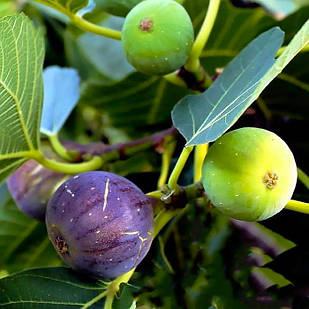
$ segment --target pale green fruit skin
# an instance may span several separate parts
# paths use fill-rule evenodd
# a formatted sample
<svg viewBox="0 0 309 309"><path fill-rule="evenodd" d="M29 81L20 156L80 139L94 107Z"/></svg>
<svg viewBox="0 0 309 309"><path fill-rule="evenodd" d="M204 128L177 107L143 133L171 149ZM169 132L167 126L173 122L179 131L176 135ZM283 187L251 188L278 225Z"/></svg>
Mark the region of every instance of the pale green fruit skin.
<svg viewBox="0 0 309 309"><path fill-rule="evenodd" d="M143 0L101 0L100 3L100 7L106 12L113 15L125 17L134 6L135 6ZM183 0L178 0L176 1L183 4Z"/></svg>
<svg viewBox="0 0 309 309"><path fill-rule="evenodd" d="M243 128L229 132L222 136L211 146L204 162L202 180L205 191L211 202L215 207L223 213L236 219L248 221L258 221L266 219L274 215L283 209L291 198L295 188L297 179L297 167L292 152L283 140L275 134L269 131L257 128ZM270 172L275 173L278 177L277 183L272 189L268 188L264 181L264 176Z"/></svg>
<svg viewBox="0 0 309 309"><path fill-rule="evenodd" d="M179 4L172 0L146 0L134 7L126 17L122 32L123 47L129 62L139 71L146 74L155 75L163 75L175 71L185 64L191 50L194 38L194 32L191 20L185 9ZM139 28L140 24L145 18L151 20L153 25L150 31L144 31Z"/></svg>

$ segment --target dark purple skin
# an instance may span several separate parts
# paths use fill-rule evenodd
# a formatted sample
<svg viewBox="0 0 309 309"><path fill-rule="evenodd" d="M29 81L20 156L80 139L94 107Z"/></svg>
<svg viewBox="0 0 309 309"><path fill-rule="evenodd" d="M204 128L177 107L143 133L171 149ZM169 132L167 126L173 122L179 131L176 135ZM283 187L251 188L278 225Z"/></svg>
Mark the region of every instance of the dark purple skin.
<svg viewBox="0 0 309 309"><path fill-rule="evenodd" d="M135 267L143 260L149 249L152 241L153 225L153 216L152 209L153 199L148 197L136 186L128 180L120 176L106 172L97 171L83 173L72 177L60 186L48 203L46 215L46 223L49 237L58 253L66 263L75 269L98 278L113 278L125 273Z"/></svg>
<svg viewBox="0 0 309 309"><path fill-rule="evenodd" d="M16 170L17 171L7 179L8 188L19 209L24 212L27 216L40 221L44 221L47 203L49 199L58 186L62 184L67 178L67 176L63 174L54 172L43 167L33 160L29 160Z"/></svg>

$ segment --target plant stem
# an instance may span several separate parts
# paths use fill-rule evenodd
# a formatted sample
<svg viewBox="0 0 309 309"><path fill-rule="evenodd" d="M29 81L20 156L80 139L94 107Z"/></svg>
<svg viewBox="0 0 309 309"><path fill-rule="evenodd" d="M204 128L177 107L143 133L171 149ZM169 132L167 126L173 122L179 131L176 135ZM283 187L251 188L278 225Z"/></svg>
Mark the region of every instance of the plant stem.
<svg viewBox="0 0 309 309"><path fill-rule="evenodd" d="M176 146L176 141L172 140L173 141L169 140L172 138L167 138L164 143L164 151L162 155L162 163L160 175L157 186L159 188L166 184L167 179L169 171L170 165L171 160Z"/></svg>
<svg viewBox="0 0 309 309"><path fill-rule="evenodd" d="M94 156L90 161L79 163L64 163L49 159L45 157L40 153L36 155L34 155L30 158L35 160L43 166L53 171L68 174L75 174L99 169L102 166L103 162L102 158L98 156Z"/></svg>
<svg viewBox="0 0 309 309"><path fill-rule="evenodd" d="M309 189L309 176L299 168L297 169L298 173L298 179L304 184L307 189Z"/></svg>
<svg viewBox="0 0 309 309"><path fill-rule="evenodd" d="M48 135L48 138L54 150L59 156L68 161L72 161L72 159L70 155L68 153L66 149L61 143L59 140L57 133L56 135Z"/></svg>
<svg viewBox="0 0 309 309"><path fill-rule="evenodd" d="M171 190L173 190L177 191L178 187L178 185L177 183L180 175L188 158L190 154L193 149L193 146L188 146L190 147L184 147L173 170L168 181L168 185Z"/></svg>
<svg viewBox="0 0 309 309"><path fill-rule="evenodd" d="M79 16L74 14L74 15L69 16L71 19L72 24L74 24L74 25L82 30L86 31L102 36L117 40L121 40L121 32L119 31L96 25L86 20Z"/></svg>
<svg viewBox="0 0 309 309"><path fill-rule="evenodd" d="M67 9L63 6L56 2L50 3L44 0L34 0L37 2L57 10L58 11L69 17L71 21L71 23L82 30L97 34L106 37L111 38L117 40L121 40L121 32L116 30L111 29L99 26L92 23L73 13L69 10Z"/></svg>
<svg viewBox="0 0 309 309"><path fill-rule="evenodd" d="M167 223L175 216L182 211L180 210L182 209L174 210L170 210L164 209L157 215L154 221L154 229L153 238L155 238L160 232Z"/></svg>
<svg viewBox="0 0 309 309"><path fill-rule="evenodd" d="M208 148L209 144L207 143L205 144L199 145L195 148L194 159L194 182L197 182L201 180L202 176L202 169L205 158L208 151Z"/></svg>
<svg viewBox="0 0 309 309"><path fill-rule="evenodd" d="M220 0L210 0L210 1L206 16L201 28L195 41L192 48L190 56L185 66L189 71L193 72L197 71L200 65L200 63L199 59L204 48L207 42L215 22L219 8L220 2Z"/></svg>
<svg viewBox="0 0 309 309"><path fill-rule="evenodd" d="M287 209L302 213L307 214L309 214L309 203L307 203L295 200L290 200L286 206L284 207Z"/></svg>
<svg viewBox="0 0 309 309"><path fill-rule="evenodd" d="M115 296L119 290L122 283L127 283L130 279L134 273L135 269L135 267L128 272L118 277L111 282L109 284L106 293L106 298L105 302L104 309L112 309L112 307L113 301Z"/></svg>

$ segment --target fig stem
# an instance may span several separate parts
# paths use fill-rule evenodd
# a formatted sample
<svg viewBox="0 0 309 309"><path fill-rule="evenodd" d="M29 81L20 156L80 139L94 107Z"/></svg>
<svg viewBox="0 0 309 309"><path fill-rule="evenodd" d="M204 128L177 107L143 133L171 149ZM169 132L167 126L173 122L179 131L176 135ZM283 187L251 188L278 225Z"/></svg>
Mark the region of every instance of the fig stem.
<svg viewBox="0 0 309 309"><path fill-rule="evenodd" d="M112 307L113 301L115 296L119 290L122 283L128 283L135 271L135 267L128 272L118 277L109 283L106 293L106 298L104 306L104 309L112 309Z"/></svg>
<svg viewBox="0 0 309 309"><path fill-rule="evenodd" d="M190 147L184 147L173 170L168 181L168 185L171 190L174 191L178 191L179 189L179 187L177 183L180 175L188 158L194 147L192 146L188 146Z"/></svg>
<svg viewBox="0 0 309 309"><path fill-rule="evenodd" d="M201 180L202 176L202 169L205 157L206 157L208 150L208 148L209 144L208 143L199 145L195 148L194 157L194 182L197 182Z"/></svg>
<svg viewBox="0 0 309 309"><path fill-rule="evenodd" d="M309 203L307 203L295 200L290 200L285 207L287 209L302 213L307 214L309 214Z"/></svg>
<svg viewBox="0 0 309 309"><path fill-rule="evenodd" d="M304 184L307 189L309 189L309 176L299 168L297 168L298 174L298 179Z"/></svg>
<svg viewBox="0 0 309 309"><path fill-rule="evenodd" d="M188 60L185 65L186 69L192 72L197 72L200 66L200 62L199 59L206 44L210 35L216 19L220 4L220 0L210 0L209 6L203 23L194 43Z"/></svg>
<svg viewBox="0 0 309 309"><path fill-rule="evenodd" d="M89 32L102 36L110 38L117 40L121 40L121 32L116 30L111 29L104 27L99 26L92 23L73 13L72 12L56 2L51 3L45 0L36 0L36 2L40 3L46 6L53 8L67 16L70 19L71 23L80 29Z"/></svg>
<svg viewBox="0 0 309 309"><path fill-rule="evenodd" d="M170 165L171 160L176 146L176 141L171 138L173 137L166 137L164 141L162 158L162 162L160 175L157 186L159 188L166 184L168 176Z"/></svg>
<svg viewBox="0 0 309 309"><path fill-rule="evenodd" d="M46 158L43 154L39 152L38 154L36 153L31 156L32 157L30 158L35 160L43 166L53 171L68 174L76 174L88 171L95 170L99 169L102 166L103 162L102 158L98 156L94 156L91 160L85 162L79 163L69 163L57 162L57 161Z"/></svg>
<svg viewBox="0 0 309 309"><path fill-rule="evenodd" d="M59 134L54 134L56 135L48 135L48 138L51 144L53 149L59 156L68 161L73 161L71 156L69 154L66 149L61 143L59 140L58 135Z"/></svg>

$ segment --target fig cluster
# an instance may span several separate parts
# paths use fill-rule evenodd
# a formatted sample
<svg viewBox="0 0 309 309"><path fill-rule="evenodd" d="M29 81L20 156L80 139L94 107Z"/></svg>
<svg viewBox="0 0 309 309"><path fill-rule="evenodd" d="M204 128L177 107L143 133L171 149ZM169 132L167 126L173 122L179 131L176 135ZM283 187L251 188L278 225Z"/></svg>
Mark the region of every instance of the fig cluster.
<svg viewBox="0 0 309 309"><path fill-rule="evenodd" d="M53 245L60 256L68 265L77 270L97 278L112 278L120 275L137 266L143 259L147 253L152 242L153 224L152 204L153 200L144 194L140 189L127 179L111 173L97 171L76 175L70 178L64 174L54 172L43 167L31 159L21 166L7 181L8 187L18 207L28 216L41 221L45 220L49 237Z"/></svg>
<svg viewBox="0 0 309 309"><path fill-rule="evenodd" d="M210 148L205 160L202 177L204 189L211 202L218 210L227 215L240 220L251 221L257 221L266 219L276 214L283 209L291 198L295 188L297 179L297 167L292 152L284 141L277 135L267 130L256 128L242 128L230 132L224 135L215 142Z"/></svg>
<svg viewBox="0 0 309 309"><path fill-rule="evenodd" d="M175 71L185 64L189 56L192 46L194 38L194 33L191 20L185 9L178 2L171 0L147 0L141 2L132 9L126 17L122 32L122 39L124 51L129 62L139 71L146 74L155 75L163 75Z"/></svg>

